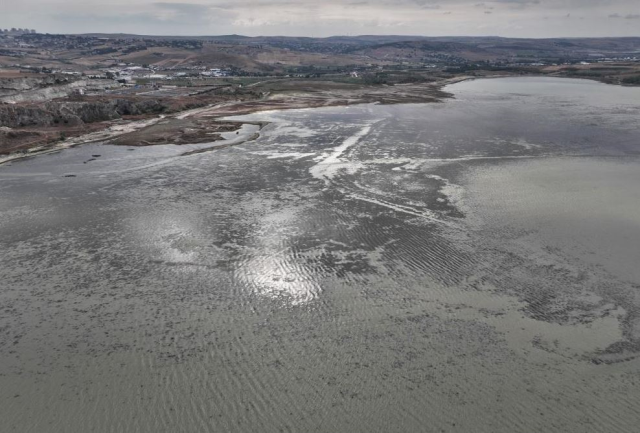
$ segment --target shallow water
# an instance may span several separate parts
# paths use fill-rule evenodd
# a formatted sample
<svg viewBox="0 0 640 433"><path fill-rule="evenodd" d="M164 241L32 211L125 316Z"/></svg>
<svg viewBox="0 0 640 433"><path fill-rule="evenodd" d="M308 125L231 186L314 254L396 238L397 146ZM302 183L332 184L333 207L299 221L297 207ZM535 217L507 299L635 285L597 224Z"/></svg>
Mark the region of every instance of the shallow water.
<svg viewBox="0 0 640 433"><path fill-rule="evenodd" d="M640 423L640 273L640 192L640 91L579 80L521 78L469 81L448 87L457 97L442 104L349 107L261 113L241 118L270 122L256 142L183 157L184 147L127 148L93 144L0 167L0 425L3 431L40 432L348 431L505 432L631 432Z"/></svg>

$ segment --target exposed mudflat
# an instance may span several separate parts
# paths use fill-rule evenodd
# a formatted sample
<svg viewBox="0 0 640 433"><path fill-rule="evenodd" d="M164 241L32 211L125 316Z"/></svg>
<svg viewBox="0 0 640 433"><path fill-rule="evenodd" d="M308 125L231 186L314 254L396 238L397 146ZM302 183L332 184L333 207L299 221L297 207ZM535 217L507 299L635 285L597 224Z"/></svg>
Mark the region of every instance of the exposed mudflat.
<svg viewBox="0 0 640 433"><path fill-rule="evenodd" d="M347 85L335 82L291 79L256 82L246 87L213 87L195 93L185 87L166 91L146 92L125 98L75 97L44 103L8 105L0 108L0 163L23 158L25 154L32 155L52 152L80 143L94 142L98 136L112 144L139 146L166 144L197 144L218 140L220 132L232 130L236 126L216 120L222 116L247 114L266 110L329 107L369 103L393 104L439 102L451 96L441 90L443 86L466 79L466 75L423 83L388 85Z"/></svg>
<svg viewBox="0 0 640 433"><path fill-rule="evenodd" d="M440 104L369 105L263 112L228 120L247 123L211 148L205 145L134 147L91 144L0 167L0 431L30 432L256 432L632 432L640 425L640 191L640 91L580 80L511 78L465 82L445 88L457 97ZM267 122L256 141L247 141Z"/></svg>
<svg viewBox="0 0 640 433"><path fill-rule="evenodd" d="M224 132L234 132L241 129L242 123L220 122L208 119L197 119L189 118L185 119L171 118L165 118L149 126L136 131L118 136L108 143L113 144L129 146L145 146L163 144L172 144L177 145L206 143L224 139L220 134Z"/></svg>

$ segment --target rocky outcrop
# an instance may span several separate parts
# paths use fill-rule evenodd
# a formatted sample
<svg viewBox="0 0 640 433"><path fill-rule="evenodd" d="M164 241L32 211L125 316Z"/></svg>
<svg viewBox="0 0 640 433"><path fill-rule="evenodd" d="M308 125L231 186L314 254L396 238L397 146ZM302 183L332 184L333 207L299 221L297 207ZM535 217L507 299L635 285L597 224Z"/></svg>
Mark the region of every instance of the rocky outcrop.
<svg viewBox="0 0 640 433"><path fill-rule="evenodd" d="M28 127L43 127L59 125L74 125L118 119L124 116L131 115L158 114L164 112L167 108L162 102L152 99L139 100L135 101L126 99L111 99L95 101L68 101L62 102L52 101L36 105L14 104L0 104L0 126L13 128Z"/></svg>
<svg viewBox="0 0 640 433"><path fill-rule="evenodd" d="M40 74L34 74L30 76L10 78L0 77L0 102L9 103L40 102L44 102L55 99L88 92L101 92L108 88L118 87L121 85L113 80L101 79L88 79L84 77L64 75Z"/></svg>
<svg viewBox="0 0 640 433"><path fill-rule="evenodd" d="M72 83L42 88L23 91L17 94L8 96L0 97L0 102L14 103L29 102L43 102L58 98L63 98L68 96L79 90L87 87L88 82L84 80L80 80Z"/></svg>
<svg viewBox="0 0 640 433"><path fill-rule="evenodd" d="M66 86L79 80L79 77L53 74L33 74L35 75L29 76L6 78L0 78L0 98L17 95L23 93L43 89L54 86Z"/></svg>

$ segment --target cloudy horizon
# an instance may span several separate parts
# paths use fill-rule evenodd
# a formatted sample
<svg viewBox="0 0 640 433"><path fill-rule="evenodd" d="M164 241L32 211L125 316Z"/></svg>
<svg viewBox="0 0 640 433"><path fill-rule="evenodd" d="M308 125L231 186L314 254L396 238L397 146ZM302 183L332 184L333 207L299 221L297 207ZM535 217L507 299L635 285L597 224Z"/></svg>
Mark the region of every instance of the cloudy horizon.
<svg viewBox="0 0 640 433"><path fill-rule="evenodd" d="M251 0L167 1L137 0L107 2L90 0L23 0L18 4L0 4L0 28L24 27L50 33L124 33L158 35L182 35L186 36L236 34L251 36L301 36L322 37L338 35L387 34L441 36L571 37L640 36L640 3L636 0L499 0L489 1L467 0L361 0L339 1L284 0L278 1Z"/></svg>

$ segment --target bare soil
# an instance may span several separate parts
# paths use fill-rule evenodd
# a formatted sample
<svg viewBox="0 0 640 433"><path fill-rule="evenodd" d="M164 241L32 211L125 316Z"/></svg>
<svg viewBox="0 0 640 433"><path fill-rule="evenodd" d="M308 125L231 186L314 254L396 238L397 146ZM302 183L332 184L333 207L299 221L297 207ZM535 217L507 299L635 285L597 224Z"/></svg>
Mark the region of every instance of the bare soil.
<svg viewBox="0 0 640 433"><path fill-rule="evenodd" d="M163 144L194 144L220 141L221 133L238 130L241 125L235 122L221 121L222 117L248 114L261 111L323 107L370 103L392 104L441 102L452 95L441 90L444 85L470 78L465 75L426 83L371 86L328 81L290 80L264 81L243 89L239 88L232 92L220 94L214 92L189 96L158 98L132 95L119 98L136 107L150 105L141 103L151 98L155 104L151 113L117 113L112 120L92 123L59 123L54 126L49 125L18 128L3 128L0 134L0 155L9 155L16 152L32 154L39 151L49 151L53 148L68 147L64 140L74 137L71 145L81 144L83 134L87 134L87 142L95 141L95 131L104 131L99 140L118 145L135 146L145 146ZM57 101L61 104L86 102L98 106L103 103L113 105L114 96L92 97L76 97ZM130 131L123 131L117 128L110 132L111 127L124 121L131 122L159 119L158 121ZM162 114L158 113L158 107L162 108Z"/></svg>

